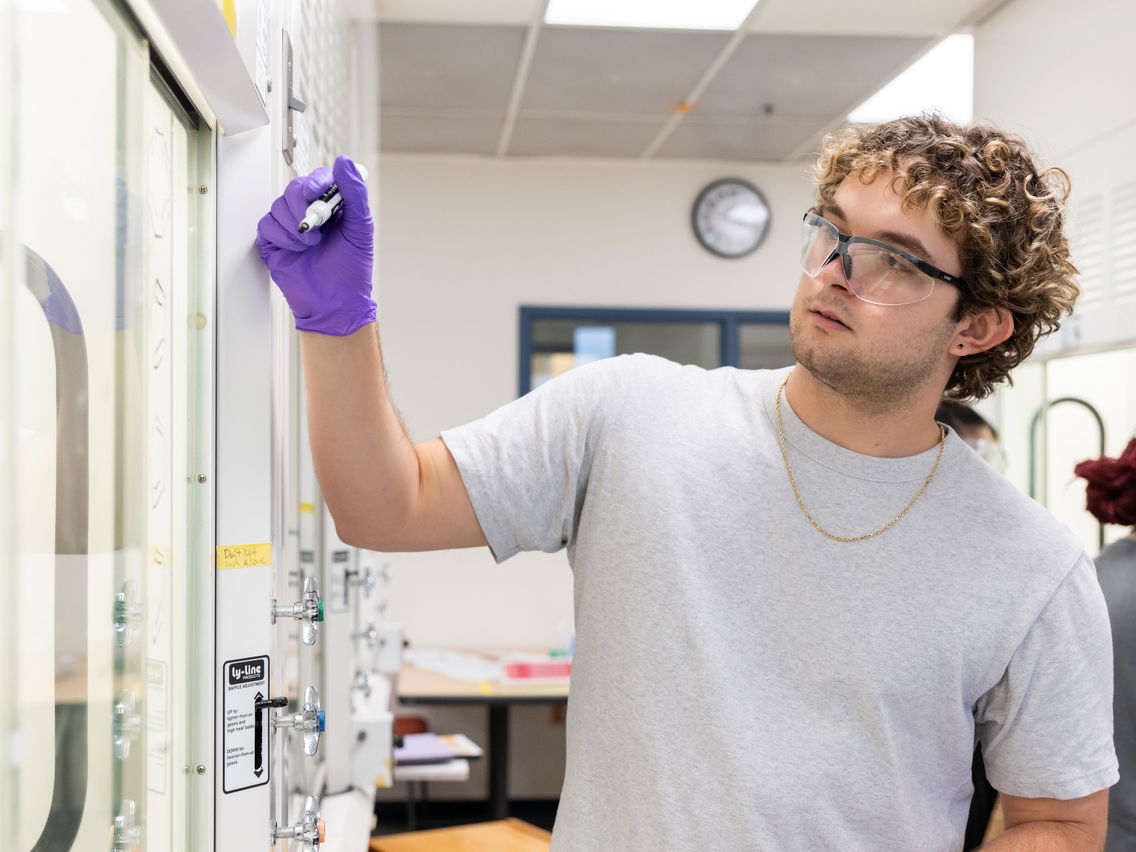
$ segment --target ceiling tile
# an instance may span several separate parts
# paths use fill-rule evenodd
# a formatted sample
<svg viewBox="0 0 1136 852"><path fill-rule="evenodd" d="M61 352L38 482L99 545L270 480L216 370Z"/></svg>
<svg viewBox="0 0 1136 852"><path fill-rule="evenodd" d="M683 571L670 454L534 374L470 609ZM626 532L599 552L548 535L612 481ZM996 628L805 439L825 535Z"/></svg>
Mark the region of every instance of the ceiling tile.
<svg viewBox="0 0 1136 852"><path fill-rule="evenodd" d="M784 121L765 121L758 119L743 121L732 121L688 118L679 124L656 154L658 158L745 160L758 161L782 161L823 129L823 122L816 120Z"/></svg>
<svg viewBox="0 0 1136 852"><path fill-rule="evenodd" d="M403 21L461 23L527 24L536 16L540 0L465 0L370 0L371 7L358 17L378 17L385 21ZM368 5L360 1L361 6Z"/></svg>
<svg viewBox="0 0 1136 852"><path fill-rule="evenodd" d="M747 37L728 60L696 105L696 115L761 115L765 104L773 105L772 115L834 117L841 115L877 90L931 44L929 39L819 36L775 36L758 35Z"/></svg>
<svg viewBox="0 0 1136 852"><path fill-rule="evenodd" d="M902 0L801 0L760 0L750 28L751 32L813 34L942 36L965 24L970 24L989 14L1007 0ZM358 20L478 24L529 24L541 9L541 0L388 0L356 0L353 16Z"/></svg>
<svg viewBox="0 0 1136 852"><path fill-rule="evenodd" d="M392 152L493 154L496 150L504 118L503 114L498 116L446 115L404 115L387 113L383 115L380 128L380 144L383 151Z"/></svg>
<svg viewBox="0 0 1136 852"><path fill-rule="evenodd" d="M578 120L558 118L522 118L516 123L508 151L510 155L584 156L607 157L639 157L666 121L661 117L656 121Z"/></svg>
<svg viewBox="0 0 1136 852"><path fill-rule="evenodd" d="M683 100L727 42L731 34L676 31L625 30L569 27L545 27L540 32L521 106L522 110L571 113L629 113L643 115L667 115Z"/></svg>
<svg viewBox="0 0 1136 852"><path fill-rule="evenodd" d="M855 0L854 4L845 0L761 0L750 27L751 32L816 34L835 33L846 35L882 35L945 36L961 24L973 21L1000 4L1003 0L902 0Z"/></svg>
<svg viewBox="0 0 1136 852"><path fill-rule="evenodd" d="M526 33L524 27L470 26L423 24L383 23L380 29L380 81L383 106L484 109L506 110Z"/></svg>

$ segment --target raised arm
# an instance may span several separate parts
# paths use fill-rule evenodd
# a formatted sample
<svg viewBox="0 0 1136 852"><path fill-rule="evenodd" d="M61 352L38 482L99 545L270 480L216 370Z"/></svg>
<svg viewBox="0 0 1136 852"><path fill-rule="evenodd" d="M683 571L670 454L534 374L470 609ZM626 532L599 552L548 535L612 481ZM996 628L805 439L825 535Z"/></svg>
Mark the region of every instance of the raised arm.
<svg viewBox="0 0 1136 852"><path fill-rule="evenodd" d="M376 325L372 323L344 338L305 333L301 335L308 404L309 433L314 463L324 498L335 520L338 534L348 544L389 552L460 548L487 544L454 460L440 438L415 445L410 442L388 395Z"/></svg>
<svg viewBox="0 0 1136 852"><path fill-rule="evenodd" d="M411 444L389 398L376 325L376 306L371 296L374 232L364 182L350 159L339 157L332 171L324 168L292 181L258 225L257 246L272 276L290 305L301 333L311 448L321 491L335 521L339 536L348 544L389 552L478 546L486 542L455 463L440 438L417 445ZM298 227L307 205L335 181L343 198L342 211L322 227L299 234Z"/></svg>

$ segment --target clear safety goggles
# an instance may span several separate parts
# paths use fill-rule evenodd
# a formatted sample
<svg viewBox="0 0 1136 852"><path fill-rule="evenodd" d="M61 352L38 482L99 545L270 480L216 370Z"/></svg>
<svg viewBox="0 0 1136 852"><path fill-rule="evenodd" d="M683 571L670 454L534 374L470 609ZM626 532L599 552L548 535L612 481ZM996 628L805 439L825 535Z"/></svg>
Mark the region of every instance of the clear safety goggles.
<svg viewBox="0 0 1136 852"><path fill-rule="evenodd" d="M801 261L803 272L815 279L827 264L839 257L843 273L850 291L861 300L878 305L897 306L911 304L928 298L933 291L936 279L958 286L963 286L963 280L941 270L913 255L879 241L863 237L854 237L841 232L830 222L811 210L803 217Z"/></svg>

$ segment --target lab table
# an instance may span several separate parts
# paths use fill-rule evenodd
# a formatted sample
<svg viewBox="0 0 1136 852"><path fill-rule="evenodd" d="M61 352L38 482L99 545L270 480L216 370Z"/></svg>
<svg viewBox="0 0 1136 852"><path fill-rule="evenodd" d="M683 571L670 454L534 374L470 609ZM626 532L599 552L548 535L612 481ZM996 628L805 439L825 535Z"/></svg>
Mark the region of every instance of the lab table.
<svg viewBox="0 0 1136 852"><path fill-rule="evenodd" d="M397 689L398 699L403 705L483 705L487 707L489 727L488 755L489 797L492 818L497 821L509 817L508 786L509 708L516 704L547 705L566 704L568 699L568 683L544 684L508 684L465 680L416 667L407 663L400 670ZM506 651L462 651L491 659L501 657Z"/></svg>

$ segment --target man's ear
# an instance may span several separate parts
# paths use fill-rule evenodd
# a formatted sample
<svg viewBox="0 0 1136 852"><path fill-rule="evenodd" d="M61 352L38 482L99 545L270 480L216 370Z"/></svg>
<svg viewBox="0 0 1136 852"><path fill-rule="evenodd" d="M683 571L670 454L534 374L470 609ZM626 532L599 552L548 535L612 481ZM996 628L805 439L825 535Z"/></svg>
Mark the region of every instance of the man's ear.
<svg viewBox="0 0 1136 852"><path fill-rule="evenodd" d="M959 325L950 343L950 353L959 357L976 354L990 349L1005 341L1014 333L1014 322L1012 314L1003 308L990 307L966 315Z"/></svg>

